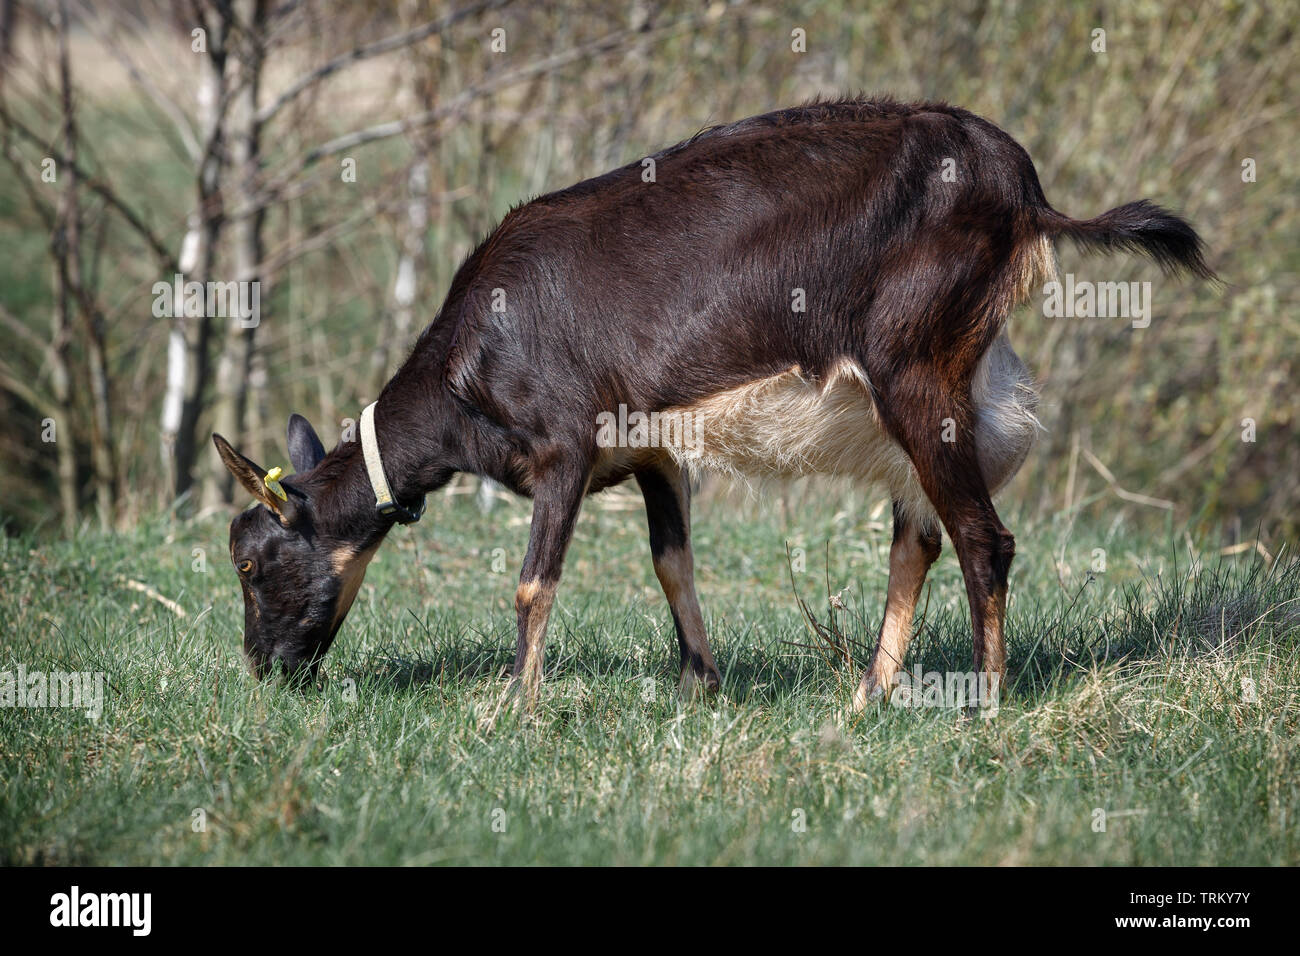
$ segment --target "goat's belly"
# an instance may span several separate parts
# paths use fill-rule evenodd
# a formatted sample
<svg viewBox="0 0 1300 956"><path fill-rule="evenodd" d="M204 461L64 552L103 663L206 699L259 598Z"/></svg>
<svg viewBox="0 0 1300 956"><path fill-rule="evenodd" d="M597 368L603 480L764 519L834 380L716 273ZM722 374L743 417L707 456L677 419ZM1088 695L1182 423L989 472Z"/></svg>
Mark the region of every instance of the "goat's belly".
<svg viewBox="0 0 1300 956"><path fill-rule="evenodd" d="M670 410L682 420L678 433L683 440L664 447L678 462L689 469L712 471L748 479L781 480L816 474L847 476L862 481L883 483L900 493L916 485L914 469L903 450L884 432L863 371L853 363L841 362L824 378L813 380L796 368L711 395L694 404Z"/></svg>
<svg viewBox="0 0 1300 956"><path fill-rule="evenodd" d="M690 471L711 471L748 480L786 480L814 474L842 476L886 486L904 510L922 519L934 514L908 455L884 430L864 372L854 363L844 359L824 377L813 380L794 367L776 375L713 394L693 404L667 410L658 447ZM975 442L979 465L990 493L1004 486L1022 465L1039 427L1035 412L1037 397L1029 374L1003 333L992 343L978 365L970 389L976 413Z"/></svg>

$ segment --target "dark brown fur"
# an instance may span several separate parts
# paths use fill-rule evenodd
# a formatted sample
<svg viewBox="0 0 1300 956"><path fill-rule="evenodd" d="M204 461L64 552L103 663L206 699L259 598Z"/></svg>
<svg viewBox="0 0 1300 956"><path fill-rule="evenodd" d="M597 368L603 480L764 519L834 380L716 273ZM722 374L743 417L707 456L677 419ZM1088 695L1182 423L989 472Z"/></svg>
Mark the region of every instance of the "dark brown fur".
<svg viewBox="0 0 1300 956"><path fill-rule="evenodd" d="M645 183L639 162L515 208L458 270L444 305L379 398L376 421L385 468L398 500L409 505L462 471L492 478L535 501L531 535L521 577L517 673L541 662L535 594L553 593L584 495L636 475L646 497L655 558L676 549L662 576L666 591L689 574L689 507L686 483L659 462L631 461L597 468L596 415L621 405L647 412L682 406L796 366L816 378L844 359L865 370L884 430L905 452L960 558L974 625L976 668L1002 669L1001 625L1014 540L998 519L976 457L970 386L974 370L1032 277L1034 251L1059 234L1096 246L1140 249L1167 265L1208 277L1196 234L1183 221L1143 201L1081 223L1050 209L1027 153L1003 131L966 111L944 105L853 100L816 103L714 127L655 156L655 182ZM339 585L326 557L341 548L373 549L392 524L376 515L358 442L343 443L325 456L306 422L296 418L289 429L295 467L288 509L267 500L232 523L232 556L257 568L242 576L246 601L246 649L260 674L276 659L292 670L319 663L343 615L324 614ZM677 620L684 672L715 686L719 677L703 634ZM216 438L228 465L255 495L261 470ZM958 441L940 441L940 421L954 420ZM794 288L806 289L807 312L790 310ZM946 159L955 161L956 183L940 180ZM930 555L938 539L930 528L918 530ZM268 509L292 513L275 521Z"/></svg>

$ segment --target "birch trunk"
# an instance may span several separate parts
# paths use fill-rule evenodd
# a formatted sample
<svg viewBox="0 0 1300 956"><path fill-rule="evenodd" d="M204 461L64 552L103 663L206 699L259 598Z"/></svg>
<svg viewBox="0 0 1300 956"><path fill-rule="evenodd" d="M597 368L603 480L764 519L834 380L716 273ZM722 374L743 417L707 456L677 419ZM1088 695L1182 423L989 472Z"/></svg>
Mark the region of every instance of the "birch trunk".
<svg viewBox="0 0 1300 956"><path fill-rule="evenodd" d="M194 465L199 445L198 424L210 377L211 319L205 314L186 316L183 293L178 290L173 301L171 325L168 338L167 369L160 422L160 449L168 485L175 499L187 495L194 483ZM189 217L177 262L184 281L207 282L211 275L221 227L220 188L224 125L223 102L226 94L225 41L229 23L221 19L209 33L207 54L192 54L202 58L197 96L200 139L203 146L195 181L196 205Z"/></svg>

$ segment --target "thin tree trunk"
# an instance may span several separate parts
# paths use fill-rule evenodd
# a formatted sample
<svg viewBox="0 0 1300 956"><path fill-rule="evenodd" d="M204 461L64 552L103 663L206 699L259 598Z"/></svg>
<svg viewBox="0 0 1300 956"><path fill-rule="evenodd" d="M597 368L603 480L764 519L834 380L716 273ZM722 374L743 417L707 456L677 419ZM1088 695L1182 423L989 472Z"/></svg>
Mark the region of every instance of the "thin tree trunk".
<svg viewBox="0 0 1300 956"><path fill-rule="evenodd" d="M401 246L391 299L389 327L381 331L372 356L370 397L377 396L392 372L393 352L401 354L408 348L411 331L414 326L414 313L428 257L427 242L431 190L430 163L433 138L428 130L417 130L408 138L416 155L408 173L405 216L400 240ZM434 65L438 60L430 57L418 47L410 47L404 56L413 81L408 91L413 103L413 114L433 110L438 95L439 79ZM407 29L426 12L413 0L401 5L402 28Z"/></svg>
<svg viewBox="0 0 1300 956"><path fill-rule="evenodd" d="M107 529L112 526L115 508L115 468L112 441L109 381L106 365L102 317L85 283L81 252L81 214L78 195L79 185L77 173L78 146L68 41L69 26L66 0L59 5L59 75L66 167L64 171L64 230L65 282L78 299L79 311L85 331L85 346L93 424L89 437L91 450L97 511L101 527Z"/></svg>
<svg viewBox="0 0 1300 956"><path fill-rule="evenodd" d="M388 328L381 328L371 360L371 388L368 395L376 397L393 371L391 367L394 350L400 355L408 347L421 275L427 259L426 240L428 225L429 179L428 154L424 151L420 158L411 166L407 181L407 198L400 253L392 293Z"/></svg>
<svg viewBox="0 0 1300 956"><path fill-rule="evenodd" d="M72 303L71 281L69 275L68 226L71 216L74 192L66 187L62 192L51 238L51 249L55 263L55 307L52 319L52 339L50 351L51 383L56 409L53 434L58 464L57 469L62 524L65 534L72 536L76 529L78 506L76 450L72 426L73 408L71 379ZM66 42L65 10L60 9L60 47ZM72 172L64 168L65 181Z"/></svg>
<svg viewBox="0 0 1300 956"><path fill-rule="evenodd" d="M230 190L234 207L242 211L231 224L235 279L242 283L259 283L259 303L266 304L268 291L264 277L258 273L263 256L262 229L265 212L255 193L260 167L260 123L257 117L267 11L266 0L243 0L235 5L235 17L241 28L235 59L235 95L231 121L231 164ZM246 447L248 437L249 388L256 363L256 324L227 316L217 369L213 427L240 448ZM214 458L207 504L219 504L233 502L234 490L233 476ZM260 449L250 448L250 452L262 460Z"/></svg>
<svg viewBox="0 0 1300 956"><path fill-rule="evenodd" d="M78 512L77 471L74 437L71 426L73 413L70 364L72 318L64 220L67 200L65 195L51 244L55 263L55 305L52 324L52 340L50 350L51 386L56 409L53 435L57 458L57 469L61 516L64 531L69 537L75 533Z"/></svg>
<svg viewBox="0 0 1300 956"><path fill-rule="evenodd" d="M183 292L176 293L168 342L166 382L160 422L161 453L172 495L178 499L192 489L199 438L197 430L210 375L211 318L205 314L186 316ZM189 216L177 266L185 281L206 282L211 276L222 223L220 194L222 141L224 132L223 102L226 94L225 45L228 23L222 18L208 32L208 52L203 63L197 94L201 143L204 147L196 177L196 206Z"/></svg>
<svg viewBox="0 0 1300 956"><path fill-rule="evenodd" d="M0 0L0 68L7 68L12 57L15 21L16 0Z"/></svg>

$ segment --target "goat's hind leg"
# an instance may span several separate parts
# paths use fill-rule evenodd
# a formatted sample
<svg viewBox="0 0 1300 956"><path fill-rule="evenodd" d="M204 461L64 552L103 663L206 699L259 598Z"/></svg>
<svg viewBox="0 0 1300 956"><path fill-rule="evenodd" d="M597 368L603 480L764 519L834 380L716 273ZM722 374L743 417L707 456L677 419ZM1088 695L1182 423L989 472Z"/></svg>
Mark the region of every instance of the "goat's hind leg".
<svg viewBox="0 0 1300 956"><path fill-rule="evenodd" d="M991 501L991 490L1015 472L1032 437L1032 406L1027 374L1002 337L1007 312L1024 297L1027 281L1041 268L1041 238L999 228L965 236L966 256L953 261L939 245L916 249L917 263L949 262L948 268L907 270L894 276L895 287L877 288L876 333L859 358L868 374L883 427L908 456L922 489L954 545L963 574L972 622L974 668L981 703L995 703L1006 669L1004 626L1009 569L1015 552L1013 536L1002 524ZM989 261L1007 263L1003 269L988 270ZM1015 405L1015 415L1006 415L1006 404ZM905 305L924 302L919 312Z"/></svg>
<svg viewBox="0 0 1300 956"><path fill-rule="evenodd" d="M920 377L914 384L926 397L915 396L919 413L896 420L899 432L922 486L954 544L964 578L972 622L975 676L982 681L979 704L986 706L996 701L998 689L1005 678L1006 658L1003 635L1009 570L1015 551L1013 536L1002 524L993 505L985 477L981 470L976 440L976 415L968 402L935 386L938 376Z"/></svg>

